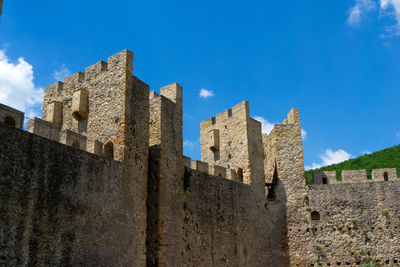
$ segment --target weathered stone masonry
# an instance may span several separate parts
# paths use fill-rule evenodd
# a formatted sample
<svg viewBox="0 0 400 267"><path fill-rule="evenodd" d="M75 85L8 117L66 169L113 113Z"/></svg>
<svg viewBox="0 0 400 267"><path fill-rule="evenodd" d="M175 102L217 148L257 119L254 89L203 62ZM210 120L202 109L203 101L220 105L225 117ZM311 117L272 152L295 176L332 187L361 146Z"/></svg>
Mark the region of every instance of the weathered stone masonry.
<svg viewBox="0 0 400 267"><path fill-rule="evenodd" d="M261 135L261 124L249 117L249 103L245 101L201 123L201 144L202 162L183 156L182 123L183 88L176 83L160 88L160 94L149 92L149 86L133 75L133 53L125 50L110 57L107 62L101 61L87 68L84 73L78 72L46 88L43 106L42 119L36 118L28 122L28 132L22 131L24 114L5 105L0 105L0 265L167 266L318 266L359 265L366 261L379 262L387 266L397 265L400 260L399 227L400 183L395 169L377 169L372 171L372 180L367 179L365 170L347 170L342 173L342 183L336 179L336 172L314 173L314 184L307 186L305 176L299 111L293 108L281 124L277 124L269 135Z"/></svg>

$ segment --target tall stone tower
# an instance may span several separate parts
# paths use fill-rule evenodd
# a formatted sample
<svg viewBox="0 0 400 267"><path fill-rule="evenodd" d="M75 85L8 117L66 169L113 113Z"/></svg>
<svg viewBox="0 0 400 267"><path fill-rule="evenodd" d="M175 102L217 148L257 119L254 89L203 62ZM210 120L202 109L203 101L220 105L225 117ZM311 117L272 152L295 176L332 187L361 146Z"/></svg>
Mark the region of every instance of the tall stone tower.
<svg viewBox="0 0 400 267"><path fill-rule="evenodd" d="M160 89L160 95L154 92L150 93L150 144L149 166L150 170L148 178L147 215L147 266L182 266L182 256L181 254L184 249L182 228L184 219L183 214L183 199L184 192L183 185L184 167L183 163L182 114L182 101L183 89L179 84L173 83Z"/></svg>
<svg viewBox="0 0 400 267"><path fill-rule="evenodd" d="M289 191L292 189L300 188L305 185L305 178L303 154L301 128L300 121L300 117L298 109L292 108L282 123L274 125L273 129L269 135L263 133L263 143L265 156L264 160L265 176L267 182L274 182L278 177L285 186L286 193L290 193Z"/></svg>
<svg viewBox="0 0 400 267"><path fill-rule="evenodd" d="M130 256L138 263L145 264L146 252L145 240L146 216L146 208L149 142L149 86L133 75L133 52L126 50L109 57L107 62L101 61L86 68L84 73L78 72L65 78L63 82L57 82L45 88L45 92L42 113L42 119L36 118L28 122L28 131L36 134L98 155L122 163L124 167L124 171L122 175L125 189L135 195L127 194L132 199L126 199L133 207L129 218L136 226L132 231L138 243L131 249Z"/></svg>
<svg viewBox="0 0 400 267"><path fill-rule="evenodd" d="M269 189L269 197L276 199L276 210L274 220L278 231L282 234L280 251L287 259L297 258L296 253L301 255L302 251L297 248L295 243L299 229L299 222L302 217L302 210L304 203L304 197L307 193L304 166L301 129L299 111L293 107L281 124L276 124L269 135L263 134L263 141L265 157L264 161L266 182L273 185ZM283 266L302 266L294 262L288 262Z"/></svg>
<svg viewBox="0 0 400 267"><path fill-rule="evenodd" d="M85 69L85 73L79 72L65 78L63 82L58 82L45 88L42 115L42 120L36 119L28 123L28 130L38 134L87 151L126 163L130 163L143 166L147 165L148 130L149 86L133 75L133 52L125 50L108 58L108 62L101 61Z"/></svg>
<svg viewBox="0 0 400 267"><path fill-rule="evenodd" d="M216 115L216 116L202 122L200 126L201 134L201 153L202 161L212 164L219 165L229 169L233 169L237 171L238 180L251 186L252 189L261 194L265 193L263 162L263 155L261 129L261 123L251 118L250 117L248 100L238 104L232 108Z"/></svg>

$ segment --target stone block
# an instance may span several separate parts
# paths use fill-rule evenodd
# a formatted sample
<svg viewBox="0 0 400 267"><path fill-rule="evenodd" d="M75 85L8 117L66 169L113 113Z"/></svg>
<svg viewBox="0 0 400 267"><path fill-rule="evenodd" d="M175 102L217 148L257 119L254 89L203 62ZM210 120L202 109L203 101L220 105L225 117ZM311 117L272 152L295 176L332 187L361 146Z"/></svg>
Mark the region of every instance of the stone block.
<svg viewBox="0 0 400 267"><path fill-rule="evenodd" d="M218 129L214 129L209 132L209 140L208 142L210 146L209 148L214 152L219 150L220 148L219 130Z"/></svg>
<svg viewBox="0 0 400 267"><path fill-rule="evenodd" d="M224 178L226 178L226 168L222 167L223 166L214 165L210 165L209 168L209 174L212 175Z"/></svg>
<svg viewBox="0 0 400 267"><path fill-rule="evenodd" d="M33 120L28 121L27 128L28 132L38 135L42 137L47 138L54 141L58 141L59 138L60 128L56 125L38 118L31 119Z"/></svg>
<svg viewBox="0 0 400 267"><path fill-rule="evenodd" d="M367 179L367 177L366 170L343 170L342 173L342 181L346 183L351 183L366 182L371 181Z"/></svg>
<svg viewBox="0 0 400 267"><path fill-rule="evenodd" d="M62 109L63 107L61 102L55 101L47 105L47 111L46 120L49 122L61 127L62 121Z"/></svg>
<svg viewBox="0 0 400 267"><path fill-rule="evenodd" d="M238 176L236 171L232 169L227 169L226 172L226 178L230 180L237 181L238 181Z"/></svg>
<svg viewBox="0 0 400 267"><path fill-rule="evenodd" d="M98 155L103 155L103 152L102 147L103 145L100 141L96 140L87 140L86 143L86 148L87 152L89 152Z"/></svg>
<svg viewBox="0 0 400 267"><path fill-rule="evenodd" d="M84 136L80 134L67 129L68 130L65 130L61 131L59 139L61 143L77 148L81 149L82 150L86 150L86 144L87 140L86 136Z"/></svg>
<svg viewBox="0 0 400 267"><path fill-rule="evenodd" d="M208 163L203 162L198 160L196 160L192 162L192 169L204 172L209 172L209 167Z"/></svg>
<svg viewBox="0 0 400 267"><path fill-rule="evenodd" d="M87 117L88 101L88 91L86 90L78 90L73 93L72 102L72 115L77 121L82 120L86 118Z"/></svg>
<svg viewBox="0 0 400 267"><path fill-rule="evenodd" d="M400 181L397 176L397 172L396 168L383 168L379 169L373 169L372 172L372 181Z"/></svg>
<svg viewBox="0 0 400 267"><path fill-rule="evenodd" d="M313 175L313 184L334 184L339 183L341 182L337 181L336 175L336 171L322 171L318 172L314 172Z"/></svg>

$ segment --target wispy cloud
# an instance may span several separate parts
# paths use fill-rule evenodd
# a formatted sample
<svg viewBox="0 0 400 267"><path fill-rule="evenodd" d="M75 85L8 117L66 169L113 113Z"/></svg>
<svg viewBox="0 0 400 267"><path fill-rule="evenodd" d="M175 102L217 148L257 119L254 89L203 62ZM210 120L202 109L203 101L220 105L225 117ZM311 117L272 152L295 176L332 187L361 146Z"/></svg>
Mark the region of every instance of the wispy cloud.
<svg viewBox="0 0 400 267"><path fill-rule="evenodd" d="M398 132L397 134L396 132L396 137L399 137L400 139L400 132Z"/></svg>
<svg viewBox="0 0 400 267"><path fill-rule="evenodd" d="M389 37L397 35L400 35L400 0L355 0L355 4L349 10L349 16L347 21L350 26L357 27L361 24L360 23L367 13L379 7L379 12L381 17L386 17L393 18L396 22L392 25L388 25L385 29L385 33L382 34L381 37Z"/></svg>
<svg viewBox="0 0 400 267"><path fill-rule="evenodd" d="M270 123L268 120L263 117L259 116L254 116L254 119L261 122L262 126L262 133L269 134L272 130L274 126L274 123Z"/></svg>
<svg viewBox="0 0 400 267"><path fill-rule="evenodd" d="M59 81L63 81L65 77L69 76L71 73L69 69L68 69L64 63L60 65L59 69L55 70L53 75L56 80Z"/></svg>
<svg viewBox="0 0 400 267"><path fill-rule="evenodd" d="M214 92L210 90L204 89L204 88L200 90L199 95L202 98L207 98L215 96Z"/></svg>
<svg viewBox="0 0 400 267"><path fill-rule="evenodd" d="M6 50L0 50L0 102L27 113L27 115L32 114L34 107L42 103L43 95L43 89L35 85L33 81L34 78L33 73L33 67L21 57L15 62L10 61L6 54Z"/></svg>
<svg viewBox="0 0 400 267"><path fill-rule="evenodd" d="M306 171L307 170L312 169L316 169L321 167L330 165L342 162L347 160L353 157L352 155L345 151L346 150L341 149L334 151L330 149L326 149L324 153L320 155L321 162L319 163L315 163L315 162L310 166L305 166Z"/></svg>
<svg viewBox="0 0 400 267"><path fill-rule="evenodd" d="M380 0L381 14L381 15L386 16L392 17L396 20L396 24L386 27L386 34L383 35L383 37L387 37L393 35L400 35L400 0Z"/></svg>
<svg viewBox="0 0 400 267"><path fill-rule="evenodd" d="M354 27L358 27L361 20L365 13L376 8L376 4L374 1L370 0L355 0L355 5L350 8L348 20L347 19L348 24Z"/></svg>
<svg viewBox="0 0 400 267"><path fill-rule="evenodd" d="M183 146L186 148L193 148L197 142L196 141L184 140L183 142Z"/></svg>

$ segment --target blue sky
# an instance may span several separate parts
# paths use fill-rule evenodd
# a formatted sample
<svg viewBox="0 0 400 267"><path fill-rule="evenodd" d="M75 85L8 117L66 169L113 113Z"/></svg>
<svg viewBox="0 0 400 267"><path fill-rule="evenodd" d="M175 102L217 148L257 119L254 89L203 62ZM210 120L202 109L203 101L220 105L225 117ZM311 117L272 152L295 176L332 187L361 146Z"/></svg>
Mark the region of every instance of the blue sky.
<svg viewBox="0 0 400 267"><path fill-rule="evenodd" d="M0 21L0 102L22 109L31 117L40 113L42 88L72 73L83 70L88 66L126 48L135 52L134 74L150 85L153 90L176 81L184 87L184 154L200 160L199 129L200 122L244 100L249 100L251 114L264 122L264 129L269 130L271 123L280 123L292 107L299 107L305 136L304 145L305 166L317 166L336 162L398 144L400 140L400 0L270 1L99 1L13 1L5 0Z"/></svg>

